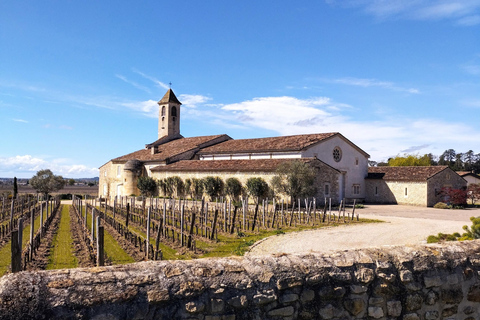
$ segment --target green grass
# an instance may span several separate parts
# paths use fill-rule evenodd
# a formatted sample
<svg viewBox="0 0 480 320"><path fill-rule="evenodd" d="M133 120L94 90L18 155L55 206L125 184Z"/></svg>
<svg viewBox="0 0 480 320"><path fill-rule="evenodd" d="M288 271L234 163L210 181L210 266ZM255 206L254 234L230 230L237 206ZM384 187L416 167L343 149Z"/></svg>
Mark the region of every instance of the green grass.
<svg viewBox="0 0 480 320"><path fill-rule="evenodd" d="M124 264L136 262L133 258L127 254L119 244L108 231L104 228L104 247L105 253L113 264ZM91 229L92 219L91 210L89 210L87 216L87 223L88 229L91 233ZM98 207L96 211L98 212ZM84 213L81 215L84 216Z"/></svg>
<svg viewBox="0 0 480 320"><path fill-rule="evenodd" d="M11 264L11 241L7 242L0 250L0 277L4 275L8 270L8 269ZM30 225L24 227L23 233L22 244L22 249L30 239ZM34 220L34 233L37 232L40 225L40 215ZM44 219L46 219L45 212L44 213Z"/></svg>
<svg viewBox="0 0 480 320"><path fill-rule="evenodd" d="M49 261L46 269L55 269L74 268L78 266L78 261L74 254L73 245L70 229L70 215L69 210L70 206L64 205L61 212L61 217L59 225L58 230L53 240L53 249L49 257Z"/></svg>

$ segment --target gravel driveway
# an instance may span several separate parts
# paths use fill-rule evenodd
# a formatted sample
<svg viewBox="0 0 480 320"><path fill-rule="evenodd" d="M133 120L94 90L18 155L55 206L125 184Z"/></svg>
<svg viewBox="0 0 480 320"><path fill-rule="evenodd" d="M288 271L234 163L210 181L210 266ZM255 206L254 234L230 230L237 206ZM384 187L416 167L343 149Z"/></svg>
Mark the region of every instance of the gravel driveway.
<svg viewBox="0 0 480 320"><path fill-rule="evenodd" d="M357 209L361 218L370 218L385 221L381 223L373 223L358 225L349 225L277 235L262 240L253 245L251 249L246 255L253 256L284 253L297 254L303 254L313 252L326 252L339 250L400 245L410 245L426 243L426 238L430 235L435 235L440 232L444 233L463 232L462 225L471 225L470 216L480 216L480 209L451 210L395 205L369 205L362 209Z"/></svg>

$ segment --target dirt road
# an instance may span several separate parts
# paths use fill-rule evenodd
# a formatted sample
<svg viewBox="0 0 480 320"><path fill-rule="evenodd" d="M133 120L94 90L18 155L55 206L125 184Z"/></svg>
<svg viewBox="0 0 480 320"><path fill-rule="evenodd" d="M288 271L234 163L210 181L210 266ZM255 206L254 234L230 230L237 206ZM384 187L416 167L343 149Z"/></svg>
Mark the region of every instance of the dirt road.
<svg viewBox="0 0 480 320"><path fill-rule="evenodd" d="M303 254L313 252L325 252L350 249L399 245L409 245L426 243L426 238L430 235L435 235L439 233L451 233L456 232L463 233L462 225L471 225L470 216L480 216L480 209L452 210L447 210L396 205L371 205L359 210L361 217L381 220L386 222L357 225L348 225L323 229L300 232L274 236L265 239L253 245L251 249L246 255L254 256L280 253Z"/></svg>

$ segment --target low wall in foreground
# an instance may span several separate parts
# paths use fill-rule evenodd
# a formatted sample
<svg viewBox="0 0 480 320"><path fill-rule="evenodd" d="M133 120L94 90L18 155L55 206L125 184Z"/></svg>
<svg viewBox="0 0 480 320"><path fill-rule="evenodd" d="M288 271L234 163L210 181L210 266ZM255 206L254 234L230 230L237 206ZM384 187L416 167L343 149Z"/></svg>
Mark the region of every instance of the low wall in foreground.
<svg viewBox="0 0 480 320"><path fill-rule="evenodd" d="M480 240L418 247L394 247L346 251L327 255L320 255L231 258L184 261L145 262L122 266L35 272L22 272L0 277L0 319L153 319L369 319L400 319L409 320L458 319L467 320L480 319Z"/></svg>

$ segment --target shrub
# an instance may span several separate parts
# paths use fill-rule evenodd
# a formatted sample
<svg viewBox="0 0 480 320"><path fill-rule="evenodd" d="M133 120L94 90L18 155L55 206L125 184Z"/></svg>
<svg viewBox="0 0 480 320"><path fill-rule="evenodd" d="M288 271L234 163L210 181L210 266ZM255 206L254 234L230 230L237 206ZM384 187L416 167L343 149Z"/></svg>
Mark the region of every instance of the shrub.
<svg viewBox="0 0 480 320"><path fill-rule="evenodd" d="M429 237L428 235L427 242L428 243L438 243L440 240L437 236L431 235Z"/></svg>
<svg viewBox="0 0 480 320"><path fill-rule="evenodd" d="M443 202L439 202L435 204L434 207L434 208L441 209L449 209L452 207Z"/></svg>

